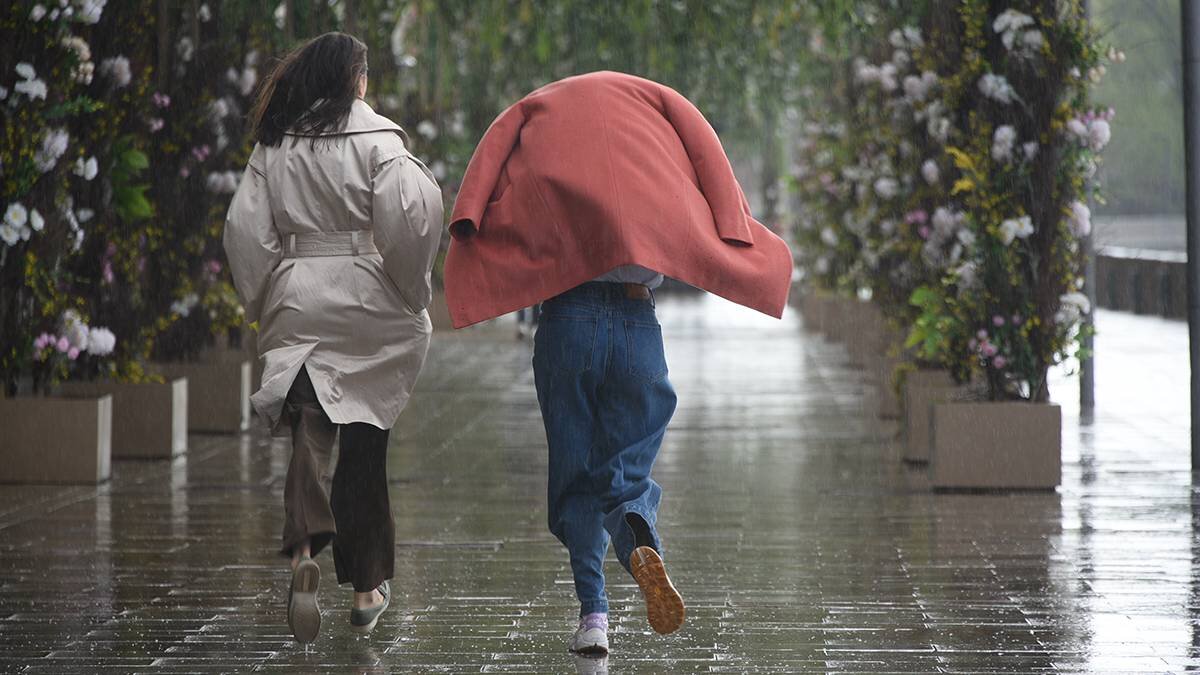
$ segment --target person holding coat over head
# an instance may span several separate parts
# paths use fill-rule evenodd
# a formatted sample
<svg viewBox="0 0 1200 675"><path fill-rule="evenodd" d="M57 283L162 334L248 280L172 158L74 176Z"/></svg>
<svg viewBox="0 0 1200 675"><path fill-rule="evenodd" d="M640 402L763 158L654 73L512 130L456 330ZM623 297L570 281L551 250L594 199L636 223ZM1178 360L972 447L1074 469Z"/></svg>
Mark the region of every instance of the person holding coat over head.
<svg viewBox="0 0 1200 675"><path fill-rule="evenodd" d="M779 318L791 284L791 255L785 243L753 218L716 133L692 103L669 87L627 74L600 72L571 77L542 87L509 107L489 127L470 161L450 221L451 243L445 267L446 297L454 327L462 327L544 301L535 337L532 366L549 449L548 514L549 528L567 549L581 611L568 647L575 653L608 653L608 607L602 566L611 542L618 560L641 588L651 628L664 635L679 630L685 619L684 600L667 575L656 519L662 491L650 474L676 404L655 309L654 290L667 275Z"/></svg>
<svg viewBox="0 0 1200 675"><path fill-rule="evenodd" d="M355 592L350 624L357 632L370 632L388 605L394 562L394 524L390 510L386 464L389 431L408 401L428 351L432 326L426 310L432 296L430 275L444 223L441 191L429 170L406 149L403 130L362 101L367 87L367 48L349 34L329 33L313 39L288 54L263 83L249 118L256 144L228 212L223 243L248 322L258 322L258 349L265 366L261 388L251 397L255 409L276 435L291 435L292 452L284 490L285 521L280 553L291 558L292 572L287 621L297 642L313 642L322 621L317 600L320 570L312 558L331 543L338 582L352 584ZM330 492L323 481L336 439L340 449Z"/></svg>

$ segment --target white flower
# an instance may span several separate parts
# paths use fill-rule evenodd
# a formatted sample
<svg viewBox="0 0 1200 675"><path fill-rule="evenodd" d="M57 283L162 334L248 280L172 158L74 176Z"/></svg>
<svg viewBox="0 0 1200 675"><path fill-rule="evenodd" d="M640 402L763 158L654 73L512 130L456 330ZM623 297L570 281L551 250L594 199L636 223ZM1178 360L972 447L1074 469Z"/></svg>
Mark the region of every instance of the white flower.
<svg viewBox="0 0 1200 675"><path fill-rule="evenodd" d="M178 41L177 46L177 52L180 59L184 62L190 62L194 56L195 46L191 38L185 36Z"/></svg>
<svg viewBox="0 0 1200 675"><path fill-rule="evenodd" d="M231 194L236 192L239 180L238 174L234 171L227 171L223 172L213 172L208 175L206 179L206 186L209 191L219 194Z"/></svg>
<svg viewBox="0 0 1200 675"><path fill-rule="evenodd" d="M88 347L89 328L77 311L69 309L62 313L60 322L64 338L66 337L70 345L75 348L80 350L84 350Z"/></svg>
<svg viewBox="0 0 1200 675"><path fill-rule="evenodd" d="M6 208L3 223L14 228L19 228L25 226L28 221L28 212L25 206L19 202L13 202Z"/></svg>
<svg viewBox="0 0 1200 675"><path fill-rule="evenodd" d="M1059 299L1060 307L1055 316L1056 323L1061 326L1068 326L1075 323L1091 310L1091 305L1086 295L1077 291L1064 294Z"/></svg>
<svg viewBox="0 0 1200 675"><path fill-rule="evenodd" d="M1080 237L1085 237L1090 233L1092 228L1090 208L1081 201L1075 200L1069 206L1068 222L1073 235Z"/></svg>
<svg viewBox="0 0 1200 675"><path fill-rule="evenodd" d="M0 223L0 239L8 246L14 246L20 239L20 232L19 228L14 227L6 222Z"/></svg>
<svg viewBox="0 0 1200 675"><path fill-rule="evenodd" d="M1015 128L1010 125L1000 125L994 132L991 150L991 155L994 160L998 162L1006 162L1011 158L1013 149L1017 134Z"/></svg>
<svg viewBox="0 0 1200 675"><path fill-rule="evenodd" d="M31 64L24 62L16 64L15 70L22 79L13 85L13 90L26 96L31 99L45 99L48 92L47 85L43 80L36 78L36 72Z"/></svg>
<svg viewBox="0 0 1200 675"><path fill-rule="evenodd" d="M76 211L76 217L79 223L87 223L94 217L95 211L89 208L82 208Z"/></svg>
<svg viewBox="0 0 1200 675"><path fill-rule="evenodd" d="M32 21L37 22L44 18L47 12L46 8L40 3L34 6L31 11L29 17Z"/></svg>
<svg viewBox="0 0 1200 675"><path fill-rule="evenodd" d="M91 24L95 24L99 22L107 0L82 0L79 7L78 20L84 23Z"/></svg>
<svg viewBox="0 0 1200 675"><path fill-rule="evenodd" d="M1111 138L1111 128L1108 122L1103 119L1095 119L1089 124L1088 131L1088 142L1092 150L1099 151L1103 149L1109 142Z"/></svg>
<svg viewBox="0 0 1200 675"><path fill-rule="evenodd" d="M132 73L129 59L122 55L102 60L100 67L100 73L104 76L112 80L114 84L117 88L122 88L128 86L132 79Z"/></svg>
<svg viewBox="0 0 1200 675"><path fill-rule="evenodd" d="M1029 237L1034 231L1030 216L1021 216L1023 217L1003 221L1000 226L1002 242L1006 245L1011 244L1015 238L1019 238L1023 239Z"/></svg>
<svg viewBox="0 0 1200 675"><path fill-rule="evenodd" d="M75 175L82 177L87 181L93 180L98 173L98 164L96 158L93 156L87 159L86 161L82 158L77 159L73 171Z"/></svg>
<svg viewBox="0 0 1200 675"><path fill-rule="evenodd" d="M960 287L967 288L975 286L977 280L978 268L976 261L967 261L957 267L954 271L958 278Z"/></svg>
<svg viewBox="0 0 1200 675"><path fill-rule="evenodd" d="M822 256L816 260L814 267L816 272L819 274L827 274L830 269L830 263L828 257Z"/></svg>
<svg viewBox="0 0 1200 675"><path fill-rule="evenodd" d="M1040 49L1044 42L1044 36L1039 30L1032 30L1024 33L1021 38L1021 45L1026 52L1035 52Z"/></svg>
<svg viewBox="0 0 1200 675"><path fill-rule="evenodd" d="M896 196L899 191L899 184L896 179L889 177L881 177L874 182L874 189L877 195L884 199L890 199Z"/></svg>
<svg viewBox="0 0 1200 675"><path fill-rule="evenodd" d="M1067 122L1066 129L1073 135L1082 141L1088 140L1089 135L1088 126L1083 122L1077 118L1073 118Z"/></svg>
<svg viewBox="0 0 1200 675"><path fill-rule="evenodd" d="M183 317L187 317L194 308L199 302L198 294L190 293L182 298L173 302L170 307L171 311Z"/></svg>
<svg viewBox="0 0 1200 675"><path fill-rule="evenodd" d="M29 224L34 232L41 232L44 228L45 222L43 217L36 209L30 210L29 219Z"/></svg>
<svg viewBox="0 0 1200 675"><path fill-rule="evenodd" d="M980 92L986 97L1003 104L1008 104L1013 102L1017 97L1014 89L1004 76L991 73L987 73L980 78L978 85Z"/></svg>
<svg viewBox="0 0 1200 675"><path fill-rule="evenodd" d="M1022 148L1025 159L1030 161L1034 159L1038 153L1039 147L1038 143L1035 140L1022 144Z"/></svg>
<svg viewBox="0 0 1200 675"><path fill-rule="evenodd" d="M889 92L895 91L899 85L897 80L898 72L896 66L890 63L884 63L879 70L879 82L884 91Z"/></svg>
<svg viewBox="0 0 1200 675"><path fill-rule="evenodd" d="M212 13L207 3L203 3L199 8L197 14L198 17L201 22L209 22L212 18Z"/></svg>
<svg viewBox="0 0 1200 675"><path fill-rule="evenodd" d="M276 27L281 30L285 28L287 13L287 4L284 2L280 2L277 6L273 13L273 16Z"/></svg>
<svg viewBox="0 0 1200 675"><path fill-rule="evenodd" d="M905 40L908 42L909 46L914 48L922 46L924 44L919 28L912 26L905 26L902 30Z"/></svg>
<svg viewBox="0 0 1200 675"><path fill-rule="evenodd" d="M437 137L438 133L437 127L429 120L424 120L416 125L416 131L427 140L432 141Z"/></svg>
<svg viewBox="0 0 1200 675"><path fill-rule="evenodd" d="M7 87L0 86L0 100L6 99L9 91Z"/></svg>
<svg viewBox="0 0 1200 675"><path fill-rule="evenodd" d="M90 354L96 356L106 356L112 353L115 347L116 338L112 331L104 327L93 327L89 333L86 351Z"/></svg>
<svg viewBox="0 0 1200 675"><path fill-rule="evenodd" d="M224 97L214 101L210 104L209 111L209 118L211 123L217 124L230 115L231 107ZM236 79L236 70L234 73Z"/></svg>
<svg viewBox="0 0 1200 675"><path fill-rule="evenodd" d="M37 153L34 154L34 164L39 172L46 173L59 164L59 159L67 150L67 144L71 144L71 135L64 129L53 129L46 132L46 137L42 138L42 147L37 149Z"/></svg>
<svg viewBox="0 0 1200 675"><path fill-rule="evenodd" d="M951 237L954 233L965 221L966 217L962 212L955 211L946 207L938 207L934 212L930 221L937 236L937 240L942 241Z"/></svg>
<svg viewBox="0 0 1200 675"><path fill-rule="evenodd" d="M927 133L938 142L943 144L947 142L951 128L951 123L949 119L945 117L935 117L931 116L927 123Z"/></svg>
<svg viewBox="0 0 1200 675"><path fill-rule="evenodd" d="M932 159L928 159L921 165L921 173L923 178L929 185L933 185L937 184L940 178L940 170L936 161Z"/></svg>
<svg viewBox="0 0 1200 675"><path fill-rule="evenodd" d="M243 96L249 96L257 83L257 72L255 68L251 67L247 67L242 71L237 83L239 91Z"/></svg>
<svg viewBox="0 0 1200 675"><path fill-rule="evenodd" d="M436 160L430 165L430 169L436 180L440 181L444 180L448 172L445 162L440 160Z"/></svg>
<svg viewBox="0 0 1200 675"><path fill-rule="evenodd" d="M889 35L889 41L892 46L896 48L904 48L906 45L902 31L899 29L893 29Z"/></svg>
<svg viewBox="0 0 1200 675"><path fill-rule="evenodd" d="M821 240L829 247L833 247L837 245L839 240L837 235L831 227L826 227L821 230L820 236Z"/></svg>
<svg viewBox="0 0 1200 675"><path fill-rule="evenodd" d="M970 247L974 245L976 241L976 237L974 233L968 229L962 228L957 233L956 237L961 244L966 247Z"/></svg>
<svg viewBox="0 0 1200 675"><path fill-rule="evenodd" d="M907 67L911 62L911 57L903 50L898 49L894 51L891 61L897 68L902 69Z"/></svg>

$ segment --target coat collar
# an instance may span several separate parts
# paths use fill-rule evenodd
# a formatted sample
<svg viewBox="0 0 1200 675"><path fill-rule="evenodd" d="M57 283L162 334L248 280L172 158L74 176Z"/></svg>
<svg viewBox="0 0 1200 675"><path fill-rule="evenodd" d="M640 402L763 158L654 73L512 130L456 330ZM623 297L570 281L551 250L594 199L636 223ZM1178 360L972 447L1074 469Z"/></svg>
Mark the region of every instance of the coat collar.
<svg viewBox="0 0 1200 675"><path fill-rule="evenodd" d="M407 144L408 136L402 127L389 119L377 113L363 99L356 99L352 105L346 124L341 130L328 132L318 135L323 136L333 136L357 134L381 131L392 131L400 134ZM313 134L302 134L289 131L287 135L307 137Z"/></svg>

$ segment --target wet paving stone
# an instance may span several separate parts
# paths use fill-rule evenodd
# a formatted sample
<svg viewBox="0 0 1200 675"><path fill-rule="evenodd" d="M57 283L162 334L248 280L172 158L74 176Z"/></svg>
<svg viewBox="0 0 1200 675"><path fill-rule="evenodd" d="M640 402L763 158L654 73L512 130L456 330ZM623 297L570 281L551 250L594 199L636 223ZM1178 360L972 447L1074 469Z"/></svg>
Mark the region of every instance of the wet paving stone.
<svg viewBox="0 0 1200 675"><path fill-rule="evenodd" d="M293 644L285 623L286 566L276 555L288 445L259 431L241 436L192 436L189 454L171 462L118 462L111 482L98 488L0 485L0 671L29 673L324 672L658 673L1175 672L1200 669L1200 591L1195 530L1200 504L1188 474L1186 325L1102 312L1097 337L1099 410L1082 416L1075 401L1076 381L1056 372L1053 390L1064 407L1064 486L1052 493L933 494L924 488L922 474L900 462L896 426L871 417L864 374L848 367L843 349L805 331L794 314L777 323L710 297L677 296L659 303L671 373L681 400L656 470L665 494L660 520L671 574L688 601L688 623L666 639L648 630L636 586L611 558L608 565L613 655L606 660L574 658L564 648L577 610L566 555L545 528L545 444L529 369L530 344L512 339L509 324L436 337L419 389L393 435L389 466L397 539L393 605L371 637L360 638L347 627L351 592L335 587L332 559L321 555L323 629L308 650Z"/></svg>

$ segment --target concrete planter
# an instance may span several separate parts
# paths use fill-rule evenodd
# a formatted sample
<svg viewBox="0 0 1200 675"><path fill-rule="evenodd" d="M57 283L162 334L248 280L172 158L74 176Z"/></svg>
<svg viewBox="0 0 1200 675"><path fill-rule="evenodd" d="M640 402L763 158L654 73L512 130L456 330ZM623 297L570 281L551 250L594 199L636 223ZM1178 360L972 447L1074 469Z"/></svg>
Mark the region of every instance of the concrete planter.
<svg viewBox="0 0 1200 675"><path fill-rule="evenodd" d="M206 354L204 360L195 362L159 363L154 365L154 370L169 379L186 378L188 382L188 429L192 432L223 433L241 433L249 428L252 369L250 362L241 350L213 350Z"/></svg>
<svg viewBox="0 0 1200 675"><path fill-rule="evenodd" d="M112 399L112 457L119 459L169 458L186 451L188 424L188 381L182 377L163 383L75 382L64 383L60 389L67 396L95 396L110 395Z"/></svg>
<svg viewBox="0 0 1200 675"><path fill-rule="evenodd" d="M932 416L934 404L951 400L965 393L965 388L955 383L947 370L915 370L905 375L903 402L906 441L902 459L910 462L927 463L931 458L932 428Z"/></svg>
<svg viewBox="0 0 1200 675"><path fill-rule="evenodd" d="M882 313L874 303L853 300L848 303L848 329L845 335L845 342L851 365L856 367L867 368L875 357L886 352L885 335L885 322Z"/></svg>
<svg viewBox="0 0 1200 675"><path fill-rule="evenodd" d="M1061 483L1061 410L1058 405L1017 402L952 402L935 404L933 415L933 448L930 469L931 485L936 489L1053 489Z"/></svg>
<svg viewBox="0 0 1200 675"><path fill-rule="evenodd" d="M884 419L900 419L903 412L903 406L897 388L897 369L905 362L900 358L878 355L866 357L866 371L874 386L869 388L866 393L869 409L873 410L878 417Z"/></svg>
<svg viewBox="0 0 1200 675"><path fill-rule="evenodd" d="M0 398L0 462L0 482L98 484L111 477L112 422L113 400L109 394L97 397L26 397Z"/></svg>

